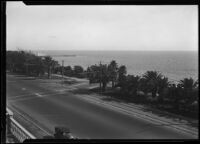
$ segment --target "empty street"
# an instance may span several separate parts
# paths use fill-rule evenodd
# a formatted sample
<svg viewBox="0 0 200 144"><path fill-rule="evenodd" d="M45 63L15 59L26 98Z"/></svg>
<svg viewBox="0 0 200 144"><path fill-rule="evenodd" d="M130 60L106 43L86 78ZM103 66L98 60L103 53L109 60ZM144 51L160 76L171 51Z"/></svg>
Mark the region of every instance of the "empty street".
<svg viewBox="0 0 200 144"><path fill-rule="evenodd" d="M197 137L188 134L182 133L173 129L168 128L162 125L152 123L143 119L143 120L136 117L125 114L114 109L110 109L100 104L96 104L80 98L81 97L67 91L59 91L55 86L55 89L51 87L45 86L45 82L40 79L35 79L23 76L7 74L7 105L12 109L21 112L24 116L32 119L39 126L50 134L54 134L54 126L63 126L68 127L73 135L79 138L86 139L192 139Z"/></svg>

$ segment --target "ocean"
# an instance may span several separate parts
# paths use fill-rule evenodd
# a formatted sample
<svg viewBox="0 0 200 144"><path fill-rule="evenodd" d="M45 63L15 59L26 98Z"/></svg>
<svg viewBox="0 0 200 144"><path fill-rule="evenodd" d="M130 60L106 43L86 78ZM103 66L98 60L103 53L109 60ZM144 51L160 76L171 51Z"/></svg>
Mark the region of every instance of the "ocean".
<svg viewBox="0 0 200 144"><path fill-rule="evenodd" d="M85 69L89 66L100 63L107 64L112 60L115 60L118 64L118 66L123 65L127 66L127 74L130 74L142 76L146 71L151 70L155 70L161 72L163 75L168 77L170 81L176 82L182 79L191 77L196 80L198 77L198 52L190 51L62 51L38 51L37 52L51 56L61 64L63 59L65 66L71 65L69 66L80 65Z"/></svg>

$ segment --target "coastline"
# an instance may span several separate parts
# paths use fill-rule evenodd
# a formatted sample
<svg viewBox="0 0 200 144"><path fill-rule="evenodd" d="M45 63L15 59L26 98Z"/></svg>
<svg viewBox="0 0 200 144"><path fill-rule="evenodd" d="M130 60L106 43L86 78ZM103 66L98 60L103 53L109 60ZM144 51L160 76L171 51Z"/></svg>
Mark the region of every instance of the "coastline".
<svg viewBox="0 0 200 144"><path fill-rule="evenodd" d="M54 54L58 55L54 57L53 58L58 61L61 66L62 64L62 60L64 60L64 66L70 66L72 67L76 65L80 65L81 66L85 69L89 66L94 65L92 64L97 64L101 61L102 63L107 64L113 59L117 61L119 65L123 64L127 66L127 70L128 74L139 75L141 75L150 70L156 70L162 73L168 77L171 81L177 82L182 79L186 77L191 77L194 79L198 79L198 52L196 51L180 51L182 52L176 51L147 51L149 52L140 51L113 51L115 52L109 51L66 51L55 51L52 50L48 51L42 51L47 53L50 56ZM63 57L61 56L65 54L70 55L77 55L74 57ZM193 54L190 57L190 53L187 57L188 52ZM168 56L169 52L171 54ZM150 52L153 54L148 53Z"/></svg>

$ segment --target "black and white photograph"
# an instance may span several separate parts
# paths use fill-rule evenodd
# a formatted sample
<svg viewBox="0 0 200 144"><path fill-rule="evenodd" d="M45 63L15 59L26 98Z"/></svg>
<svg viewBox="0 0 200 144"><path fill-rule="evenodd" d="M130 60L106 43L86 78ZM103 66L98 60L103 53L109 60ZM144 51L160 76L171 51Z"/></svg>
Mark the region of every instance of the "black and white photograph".
<svg viewBox="0 0 200 144"><path fill-rule="evenodd" d="M6 1L6 57L5 62L6 84L6 143L21 143L27 140L71 140L75 141L84 140L197 140L199 133L199 102L198 55L198 5L91 5L28 5L21 1Z"/></svg>

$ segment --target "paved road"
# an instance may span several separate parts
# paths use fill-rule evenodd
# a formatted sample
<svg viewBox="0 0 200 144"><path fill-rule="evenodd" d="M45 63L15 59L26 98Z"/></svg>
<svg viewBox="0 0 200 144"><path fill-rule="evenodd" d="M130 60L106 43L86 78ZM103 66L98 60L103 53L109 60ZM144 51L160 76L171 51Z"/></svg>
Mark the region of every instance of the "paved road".
<svg viewBox="0 0 200 144"><path fill-rule="evenodd" d="M115 139L170 139L193 139L194 137L179 132L161 125L156 125L145 120L141 120L136 117L129 116L120 112L113 110L107 108L99 105L93 104L82 99L69 92L59 92L54 89L46 87L41 87L42 81L36 79L36 80L20 76L7 75L7 103L9 106L17 108L17 109L30 117L35 121L44 129L52 133L53 133L55 126L60 125L69 127L73 135L74 135L80 138Z"/></svg>

